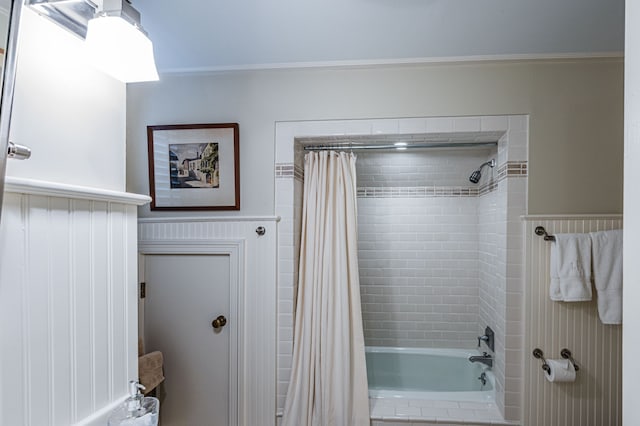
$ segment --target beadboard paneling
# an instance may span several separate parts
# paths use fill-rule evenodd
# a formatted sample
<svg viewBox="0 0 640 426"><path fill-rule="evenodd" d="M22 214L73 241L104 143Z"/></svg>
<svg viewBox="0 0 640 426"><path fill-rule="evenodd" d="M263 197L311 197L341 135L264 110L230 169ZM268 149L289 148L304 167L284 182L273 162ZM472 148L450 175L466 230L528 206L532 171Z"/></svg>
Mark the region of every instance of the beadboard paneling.
<svg viewBox="0 0 640 426"><path fill-rule="evenodd" d="M260 218L256 217L246 218L237 217L233 218L221 218L139 219L139 232L140 244L157 243L164 241L243 240L245 244L245 293L239 296L243 305L244 316L239 334L240 372L245 371L239 378L239 415L238 424L242 426L267 426L275 424L276 376L276 320L277 316L276 295L276 276L277 218L271 217ZM255 229L263 225L266 229L265 235L258 236Z"/></svg>
<svg viewBox="0 0 640 426"><path fill-rule="evenodd" d="M104 200L96 201L43 195L9 192L5 196L0 234L0 353L0 424L32 426L90 424L96 413L109 409L127 393L127 381L137 377L137 358L135 352L137 336L137 317L130 313L136 302L135 274L137 209L135 205Z"/></svg>
<svg viewBox="0 0 640 426"><path fill-rule="evenodd" d="M612 426L621 425L622 381L622 326L602 325L599 319L597 309L597 295L594 288L594 299L589 302L564 303L551 301L549 297L549 259L551 244L533 233L536 226L544 226L549 234L568 233L582 233L622 228L622 218L616 215L589 217L527 217L525 226L527 278L525 303L525 357L524 426ZM570 349L580 368L575 383L551 383L546 380L539 361L530 355L535 347L542 349L546 358L560 358L560 351L564 348Z"/></svg>

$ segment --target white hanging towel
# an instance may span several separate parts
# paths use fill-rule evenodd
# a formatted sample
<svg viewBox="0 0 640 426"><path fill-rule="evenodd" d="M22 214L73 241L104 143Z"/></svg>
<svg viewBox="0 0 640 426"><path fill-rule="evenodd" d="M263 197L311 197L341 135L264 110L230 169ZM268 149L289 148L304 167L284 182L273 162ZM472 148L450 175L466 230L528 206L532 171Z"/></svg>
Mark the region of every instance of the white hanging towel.
<svg viewBox="0 0 640 426"><path fill-rule="evenodd" d="M590 233L593 249L593 261L594 283L597 293L598 310L600 318L603 324L622 324L622 266L623 230L610 230Z"/></svg>
<svg viewBox="0 0 640 426"><path fill-rule="evenodd" d="M550 298L555 301L573 302L588 301L592 299L591 280L591 237L587 234L555 234L555 243L551 245L550 266L551 281L550 286Z"/></svg>

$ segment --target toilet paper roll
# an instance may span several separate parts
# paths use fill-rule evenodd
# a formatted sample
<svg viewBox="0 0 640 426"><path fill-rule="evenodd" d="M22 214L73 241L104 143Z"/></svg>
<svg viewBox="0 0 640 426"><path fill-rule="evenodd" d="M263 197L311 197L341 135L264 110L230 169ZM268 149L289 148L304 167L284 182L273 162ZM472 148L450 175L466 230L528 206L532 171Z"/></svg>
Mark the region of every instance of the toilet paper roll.
<svg viewBox="0 0 640 426"><path fill-rule="evenodd" d="M572 363L567 359L547 359L546 362L550 368L550 372L545 374L546 379L550 382L574 382L576 377L576 372Z"/></svg>

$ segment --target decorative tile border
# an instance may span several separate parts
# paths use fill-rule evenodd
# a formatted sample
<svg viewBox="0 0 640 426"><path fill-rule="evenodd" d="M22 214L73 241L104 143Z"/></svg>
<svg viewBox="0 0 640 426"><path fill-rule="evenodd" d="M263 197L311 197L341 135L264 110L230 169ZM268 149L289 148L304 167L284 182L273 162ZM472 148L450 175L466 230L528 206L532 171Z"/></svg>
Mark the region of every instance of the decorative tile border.
<svg viewBox="0 0 640 426"><path fill-rule="evenodd" d="M430 187L361 187L357 188L357 198L416 198L439 197L477 197L479 192L478 188L463 187L428 186Z"/></svg>
<svg viewBox="0 0 640 426"><path fill-rule="evenodd" d="M507 177L528 177L528 166L526 161L508 161L498 167L496 180L499 181Z"/></svg>
<svg viewBox="0 0 640 426"><path fill-rule="evenodd" d="M280 163L275 165L275 175L276 179L287 178L292 178L302 181L304 180L304 170L300 167L296 165L289 163Z"/></svg>
<svg viewBox="0 0 640 426"><path fill-rule="evenodd" d="M478 190L478 196L482 196L492 192L498 189L499 182L503 180L505 178L498 180L492 180L482 185Z"/></svg>
<svg viewBox="0 0 640 426"><path fill-rule="evenodd" d="M510 161L498 166L496 176L490 181L485 183L479 187L433 186L417 187L357 187L357 198L419 198L442 197L473 197L482 196L496 190L500 182L507 178L528 177L528 165L526 161ZM304 180L304 170L299 166L289 163L280 163L275 165L275 177L278 179L293 178L302 181Z"/></svg>
<svg viewBox="0 0 640 426"><path fill-rule="evenodd" d="M528 177L528 168L527 161L509 161L499 166L498 167L495 178L481 186L478 195L481 196L487 194L497 189L499 183L508 178Z"/></svg>

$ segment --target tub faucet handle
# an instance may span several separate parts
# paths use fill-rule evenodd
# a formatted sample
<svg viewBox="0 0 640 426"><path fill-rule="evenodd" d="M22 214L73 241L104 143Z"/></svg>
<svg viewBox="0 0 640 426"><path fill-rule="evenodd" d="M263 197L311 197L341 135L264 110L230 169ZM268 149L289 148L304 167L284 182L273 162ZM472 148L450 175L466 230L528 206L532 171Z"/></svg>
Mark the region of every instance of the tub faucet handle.
<svg viewBox="0 0 640 426"><path fill-rule="evenodd" d="M483 386L485 386L487 382L487 379L486 372L482 372L480 376L478 378Z"/></svg>
<svg viewBox="0 0 640 426"><path fill-rule="evenodd" d="M492 329L488 326L486 328L485 326L484 334L480 336L478 336L478 349L481 345L481 341L482 343L484 341L486 345L491 351L495 351L495 335Z"/></svg>
<svg viewBox="0 0 640 426"><path fill-rule="evenodd" d="M483 341L488 342L489 340L489 336L486 335L478 336L478 349L481 345L482 340Z"/></svg>

